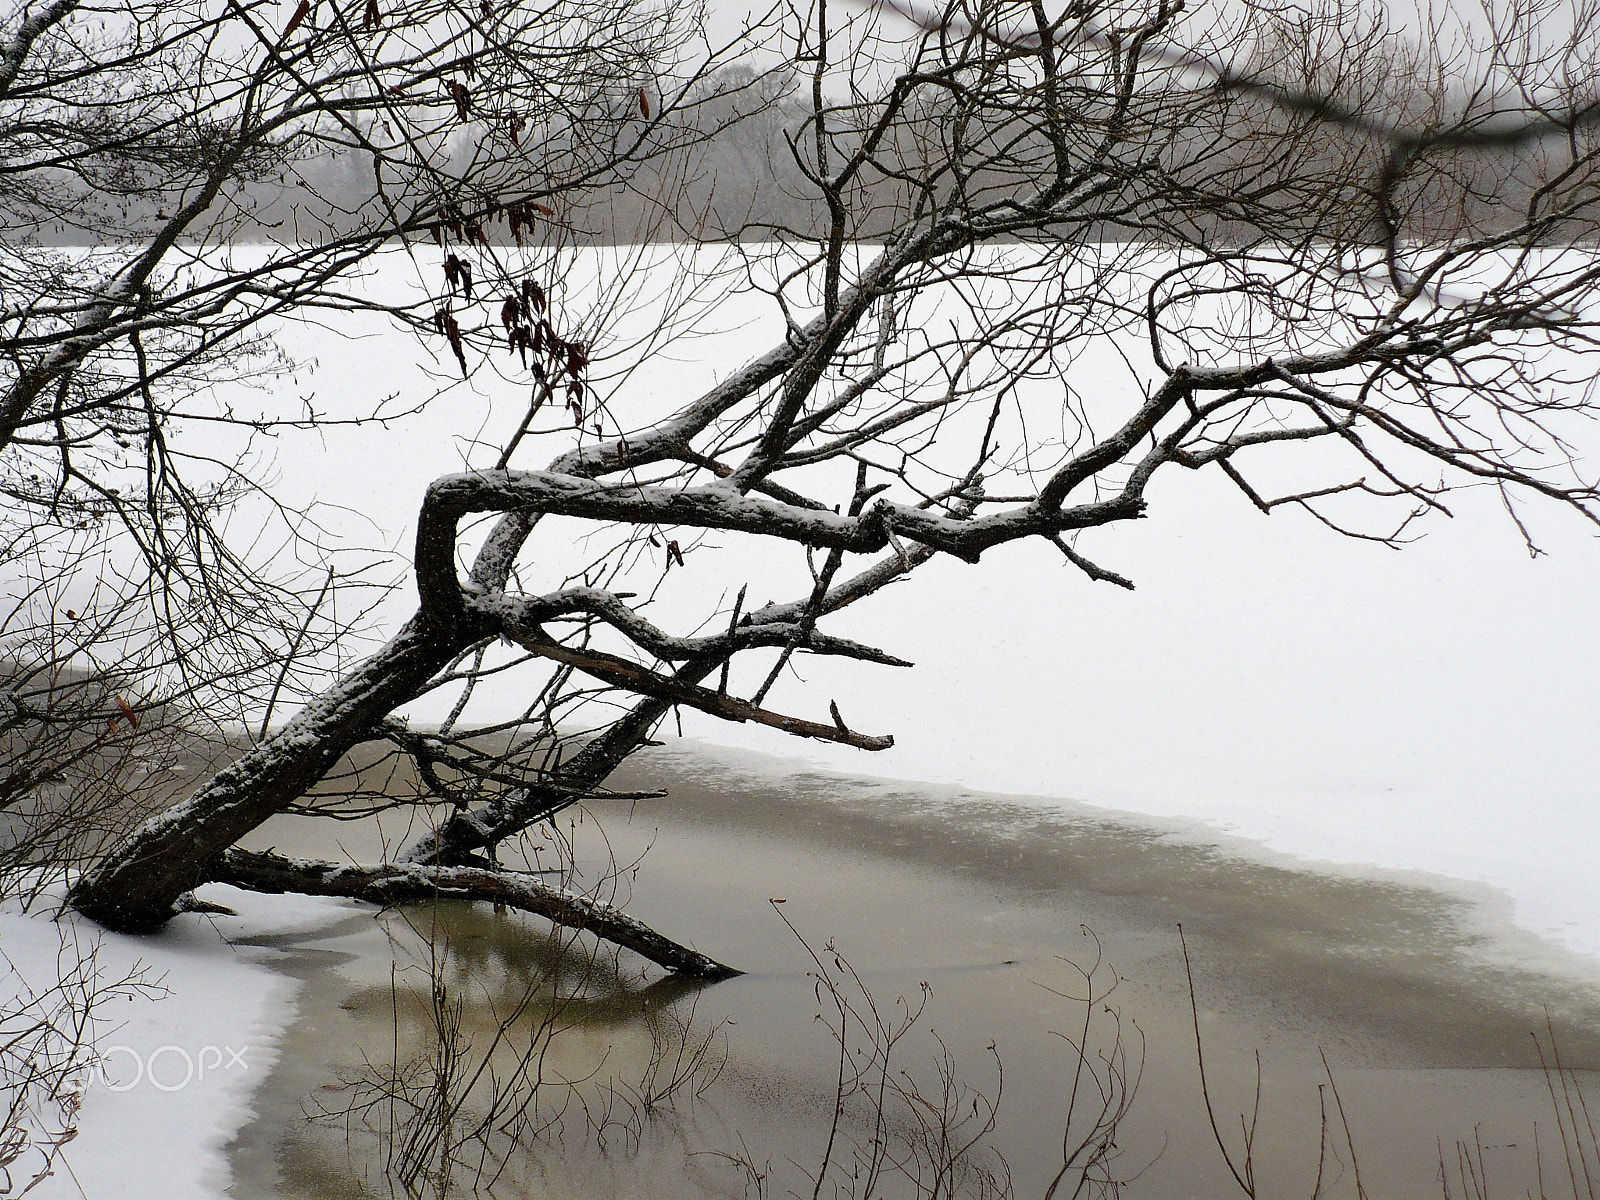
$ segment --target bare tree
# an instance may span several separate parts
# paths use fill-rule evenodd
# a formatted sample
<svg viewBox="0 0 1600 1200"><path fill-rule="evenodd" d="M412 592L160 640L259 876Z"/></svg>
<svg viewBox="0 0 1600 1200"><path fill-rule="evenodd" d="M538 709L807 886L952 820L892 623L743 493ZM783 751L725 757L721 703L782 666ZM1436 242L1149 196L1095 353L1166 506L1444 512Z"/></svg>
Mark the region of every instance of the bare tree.
<svg viewBox="0 0 1600 1200"><path fill-rule="evenodd" d="M0 633L0 805L6 885L39 889L46 873L77 868L192 781L227 743L315 693L322 653L347 654L377 593L370 556L335 555L314 514L284 506L268 487L273 444L299 431L387 422L422 408L426 397L321 412L291 389L296 367L272 339L276 319L326 319L369 308L461 348L451 296L472 296L471 265L402 297L370 298L358 286L363 266L385 247L411 240L490 253L497 242L530 265L584 232L576 204L704 136L698 108L721 97L703 78L722 63L691 8L583 1L546 6L433 2L305 3L283 10L264 2L62 3L18 5L0 19L0 572L6 599Z"/></svg>
<svg viewBox="0 0 1600 1200"><path fill-rule="evenodd" d="M1304 508L1341 533L1393 542L1461 486L1495 488L1516 520L1526 499L1557 501L1595 519L1596 490L1574 463L1567 437L1593 410L1585 365L1596 284L1595 10L1524 3L1412 31L1351 0L1193 10L1167 0L1053 5L1015 0L842 14L819 0L781 42L803 112L783 143L821 221L720 229L726 248L679 265L738 275L739 304L769 303L779 326L772 343L694 395L649 412L629 398L666 335L628 343L616 327L564 325L571 298L476 239L451 234L437 250L456 295L436 326L465 372L494 357L533 392L474 468L428 484L417 519L415 614L387 644L325 689L288 722L105 856L72 890L77 908L117 930L156 928L204 881L389 900L435 891L493 899L585 924L606 920L498 863L500 849L589 794L679 706L873 750L891 739L857 731L833 703L826 718L789 715L770 702L796 653L908 665L835 631L839 614L942 554L973 563L1002 543L1042 539L1093 580L1133 585L1077 548L1080 532L1145 517L1151 480L1175 467L1222 472L1262 511ZM234 843L305 796L352 747L382 741L408 762L436 826L393 862L350 867L241 852ZM648 614L663 572L713 560L697 537L791 546L809 580L790 601L748 606L740 575L717 575L692 633L671 633ZM475 729L466 715L482 678L543 667L521 720ZM588 570L542 593L521 583L572 520L602 537ZM397 708L441 687L459 692L444 728L420 733L390 719ZM668 944L649 951L676 969L713 974L727 969ZM684 234L707 238L705 214L674 211Z"/></svg>

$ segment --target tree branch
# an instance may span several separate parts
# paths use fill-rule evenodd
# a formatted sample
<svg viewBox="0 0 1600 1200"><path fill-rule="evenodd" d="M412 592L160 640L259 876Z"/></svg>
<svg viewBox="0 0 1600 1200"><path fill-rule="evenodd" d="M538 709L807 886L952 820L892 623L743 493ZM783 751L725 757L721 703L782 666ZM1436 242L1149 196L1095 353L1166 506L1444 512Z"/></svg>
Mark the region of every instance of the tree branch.
<svg viewBox="0 0 1600 1200"><path fill-rule="evenodd" d="M535 631L507 631L514 641L534 654L571 665L610 684L640 694L695 708L717 717L739 723L750 722L773 727L798 736L841 743L865 750L883 750L894 746L894 737L859 734L832 724L824 724L772 712L741 699L703 687L683 683L618 657L593 650L580 650L562 645Z"/></svg>
<svg viewBox="0 0 1600 1200"><path fill-rule="evenodd" d="M680 974L713 980L730 978L743 973L671 940L618 910L595 899L555 889L524 874L472 867L431 866L416 863L351 865L315 860L292 859L270 852L252 852L235 848L228 850L209 874L211 881L253 891L344 897L387 906L444 898L491 901L538 915L564 927L580 929L632 951L655 963Z"/></svg>

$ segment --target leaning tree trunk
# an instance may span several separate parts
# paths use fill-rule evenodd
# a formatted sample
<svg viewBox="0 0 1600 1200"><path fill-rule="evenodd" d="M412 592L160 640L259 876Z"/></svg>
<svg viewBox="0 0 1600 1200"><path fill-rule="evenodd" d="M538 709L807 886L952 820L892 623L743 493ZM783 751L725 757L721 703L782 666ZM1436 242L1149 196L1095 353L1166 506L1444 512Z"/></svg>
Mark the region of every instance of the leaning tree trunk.
<svg viewBox="0 0 1600 1200"><path fill-rule="evenodd" d="M212 871L235 842L303 796L353 747L370 738L379 724L474 641L492 631L465 611L455 564L458 511L440 505L435 488L428 489L419 512L414 563L420 610L388 643L321 694L278 731L208 781L188 799L140 826L70 890L68 904L105 927L124 932L152 932L174 915L179 898L212 878ZM525 513L503 516L481 551L474 575L499 587L534 522Z"/></svg>
<svg viewBox="0 0 1600 1200"><path fill-rule="evenodd" d="M212 878L212 868L236 841L304 795L351 748L370 737L373 729L471 642L471 633L432 624L419 616L412 619L386 646L352 671L269 738L217 774L188 799L141 826L71 889L68 904L97 922L119 932L153 932L175 913L179 898Z"/></svg>
<svg viewBox="0 0 1600 1200"><path fill-rule="evenodd" d="M354 746L373 737L385 719L472 644L495 631L494 623L466 610L454 566L455 518L431 488L419 518L416 567L421 609L391 641L316 699L280 730L206 782L188 799L142 825L72 887L68 904L110 929L134 933L154 931L182 909L181 899L204 882L222 882L254 890L337 895L389 905L444 895L511 905L624 946L677 973L718 980L740 972L665 937L592 897L569 895L516 872L477 869L472 851L495 844L572 800L573 788L592 789L644 741L671 701L644 695L629 714L568 762L550 796L536 786L474 821L455 816L439 833L423 840L406 862L358 867L246 853L234 843L303 796ZM510 563L535 523L532 513L514 512L504 516L481 550L472 574L475 587L502 588ZM722 659L712 655L686 664L677 687L699 680Z"/></svg>
<svg viewBox="0 0 1600 1200"><path fill-rule="evenodd" d="M419 861L356 866L240 851L233 843L302 796L352 747L368 738L385 717L473 641L478 630L439 632L418 616L384 648L353 671L269 739L212 778L188 800L143 825L71 889L69 904L113 931L140 933L157 929L180 910L180 898L204 882L221 882L252 890L348 897L386 905L444 896L493 901L542 916L558 925L580 928L680 974L710 980L725 979L741 972L676 942L594 898L560 892L524 874L438 862L443 857L470 859L470 849L492 844L537 819L541 798L527 794L488 822L468 827L457 818ZM569 764L591 787L642 742L667 705L648 696L620 723Z"/></svg>

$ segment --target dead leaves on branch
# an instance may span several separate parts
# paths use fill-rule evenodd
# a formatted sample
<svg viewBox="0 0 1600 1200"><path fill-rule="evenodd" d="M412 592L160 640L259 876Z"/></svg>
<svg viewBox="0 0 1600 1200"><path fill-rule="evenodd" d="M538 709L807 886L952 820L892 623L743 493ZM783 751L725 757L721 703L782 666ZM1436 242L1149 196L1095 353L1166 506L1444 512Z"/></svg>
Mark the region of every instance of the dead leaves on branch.
<svg viewBox="0 0 1600 1200"><path fill-rule="evenodd" d="M312 6L309 0L300 0L300 1L280 35L280 44L286 42L305 20L309 14Z"/></svg>
<svg viewBox="0 0 1600 1200"><path fill-rule="evenodd" d="M461 330L458 322L447 306L440 308L436 315L436 324L439 332L445 336L460 365L464 379L470 374L464 351L464 345Z"/></svg>
<svg viewBox="0 0 1600 1200"><path fill-rule="evenodd" d="M529 276L502 298L497 313L510 351L518 356L522 367L531 372L542 390L553 391L565 384L566 406L572 413L575 425L581 425L586 415L584 403L587 393L583 376L590 362L588 347L583 343L558 336L548 317L549 301L543 286ZM435 314L435 328L447 339L465 378L470 374L462 328L450 305L458 294L464 303L474 302L472 263L452 252L445 259L443 267L449 294Z"/></svg>
<svg viewBox="0 0 1600 1200"><path fill-rule="evenodd" d="M686 566L685 558L677 540L666 540L665 547L668 559L666 570L670 570L674 563L680 567ZM649 545L655 548L661 548L662 543L654 533L646 535Z"/></svg>
<svg viewBox="0 0 1600 1200"><path fill-rule="evenodd" d="M470 303L472 299L472 268L470 262L463 261L455 253L447 255L444 266L447 283L453 291L459 286L464 300Z"/></svg>
<svg viewBox="0 0 1600 1200"><path fill-rule="evenodd" d="M493 202L489 206L489 220L504 219L515 242L519 248L523 245L523 234L534 226L536 215L548 219L554 219L555 211L548 206L530 199L525 199L519 202L503 206ZM517 118L517 128L521 129L521 119Z"/></svg>
<svg viewBox="0 0 1600 1200"><path fill-rule="evenodd" d="M466 335L451 306L458 297L463 304L492 303L487 297L476 297L472 260L451 248L452 241L459 246L493 249L485 226L503 222L519 248L538 219L554 220L554 209L530 197L507 201L491 198L483 201L477 213L462 210L454 200L444 201L435 220L422 226L445 253L443 268L448 293L435 312L434 327L448 342L465 379L472 373L466 355ZM510 350L535 378L535 410L551 395L562 390L575 426L581 427L587 414L585 402L589 393L583 377L590 361L586 344L559 336L548 318L549 296L537 280L527 276L501 297L497 313ZM513 114L511 129L514 137L519 136L524 122Z"/></svg>
<svg viewBox="0 0 1600 1200"><path fill-rule="evenodd" d="M113 698L122 717L126 719L133 730L138 731L141 721L136 711L123 696L118 695ZM114 715L109 718L108 725L110 729L115 730L117 725L118 717Z"/></svg>
<svg viewBox="0 0 1600 1200"><path fill-rule="evenodd" d="M589 363L587 347L583 343L562 339L555 331L545 314L548 306L547 296L538 283L530 278L523 281L520 292L507 295L502 302L499 315L511 351L517 353L524 368L529 369L543 387L553 390L562 376L566 378L567 406L573 413L575 424L581 424L585 415L583 374Z"/></svg>
<svg viewBox="0 0 1600 1200"><path fill-rule="evenodd" d="M487 247L491 245L484 223L502 222L506 224L514 242L521 249L524 245L524 235L531 231L539 218L553 221L556 215L554 209L530 197L508 202L492 199L483 202L482 217L465 215L454 203L445 205L439 218L424 227L441 249L447 249L451 237L458 243ZM517 131L524 127L521 118L515 118Z"/></svg>

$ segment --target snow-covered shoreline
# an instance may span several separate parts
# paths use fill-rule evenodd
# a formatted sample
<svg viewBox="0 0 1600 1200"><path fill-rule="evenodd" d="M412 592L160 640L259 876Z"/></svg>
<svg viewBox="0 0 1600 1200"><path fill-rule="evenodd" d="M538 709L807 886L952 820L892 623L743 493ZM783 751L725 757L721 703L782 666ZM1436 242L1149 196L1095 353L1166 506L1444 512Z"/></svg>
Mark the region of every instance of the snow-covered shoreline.
<svg viewBox="0 0 1600 1200"><path fill-rule="evenodd" d="M211 885L206 897L236 910L237 916L180 915L154 937L122 937L43 903L30 914L0 911L0 948L15 969L8 986L15 990L18 975L39 991L61 972L61 953L93 954L105 980L120 978L141 963L167 995L110 1002L96 1040L100 1065L85 1090L76 1137L64 1146L55 1170L31 1195L68 1200L159 1196L183 1200L221 1200L229 1188L228 1144L254 1117L253 1094L274 1067L283 1033L296 1018L297 981L276 967L286 952L247 941L326 929L367 908L341 900L257 895ZM1600 961L1530 931L1513 892L1443 873L1286 853L1254 830L1225 828L1215 821L1099 807L1047 797L976 792L955 781L923 783L838 773L805 756L776 756L686 739L663 746L677 775L702 775L707 785L734 796L739 777L776 781L800 775L871 781L938 806L996 802L996 810L1083 819L1153 832L1248 859L1326 875L1368 875L1453 896L1474 926L1483 958L1519 972L1592 983L1600 979ZM18 1160L13 1176L27 1179L26 1160Z"/></svg>
<svg viewBox="0 0 1600 1200"><path fill-rule="evenodd" d="M1146 831L1217 851L1227 857L1326 876L1384 880L1405 888L1441 894L1458 901L1481 958L1495 965L1565 981L1600 986L1600 931L1588 902L1600 884L1578 870L1585 848L1594 844L1593 821L1586 807L1569 801L1532 816L1469 798L1457 805L1453 823L1441 804L1429 836L1416 836L1413 825L1422 797L1310 796L1299 806L1273 805L1271 797L1241 794L1211 801L1214 811L1157 794L1135 804L1103 803L977 783L971 778L1005 774L982 766L968 773L936 760L924 763L929 777L913 780L873 772L878 756L845 770L833 746L766 739L774 748L757 750L720 744L711 738L684 737L653 752L673 755L674 771L703 771L712 786L729 787L741 775L775 784L788 777L821 775L925 795L935 804L994 802L1015 812L1080 819Z"/></svg>
<svg viewBox="0 0 1600 1200"><path fill-rule="evenodd" d="M341 901L284 897L258 897L228 889L222 899L240 915L216 920L199 914L181 914L157 935L133 937L106 932L86 920L41 904L31 912L0 911L0 949L7 960L4 986L8 1000L24 988L46 991L77 958L91 956L102 981L119 980L135 970L160 993L113 998L100 1008L95 1037L97 1064L86 1072L76 1135L62 1145L49 1175L29 1194L47 1200L108 1200L160 1196L167 1200L218 1200L229 1186L226 1146L252 1116L251 1095L274 1065L281 1033L294 1018L295 981L271 966L279 951L238 943L246 937L320 927L346 916L350 906ZM16 1187L37 1173L43 1157L33 1148L11 1166Z"/></svg>

